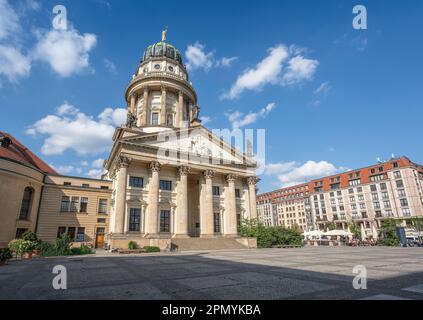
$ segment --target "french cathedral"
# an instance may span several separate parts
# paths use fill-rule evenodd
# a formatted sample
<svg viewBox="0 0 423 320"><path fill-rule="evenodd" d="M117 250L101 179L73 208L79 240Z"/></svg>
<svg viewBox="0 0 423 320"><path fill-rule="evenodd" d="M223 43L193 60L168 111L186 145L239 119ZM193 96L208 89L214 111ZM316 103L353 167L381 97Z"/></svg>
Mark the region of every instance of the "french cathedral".
<svg viewBox="0 0 423 320"><path fill-rule="evenodd" d="M153 244L162 239L179 238L194 238L237 237L241 219L257 219L256 206L256 179L255 172L256 164L251 157L238 151L201 125L197 94L190 81L179 50L167 42L164 33L162 41L148 46L132 80L126 89L125 96L127 103L127 127L117 128L113 137L113 147L105 164L106 173L105 177L113 181L111 217L108 241L112 247L120 247L122 242L134 241L144 243Z"/></svg>

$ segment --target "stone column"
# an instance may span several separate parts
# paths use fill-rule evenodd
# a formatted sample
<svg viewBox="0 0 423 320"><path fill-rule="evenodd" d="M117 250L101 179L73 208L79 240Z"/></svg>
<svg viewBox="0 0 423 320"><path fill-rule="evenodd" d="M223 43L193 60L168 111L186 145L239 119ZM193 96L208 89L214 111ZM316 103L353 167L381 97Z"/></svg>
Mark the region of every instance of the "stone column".
<svg viewBox="0 0 423 320"><path fill-rule="evenodd" d="M204 205L202 202L203 209L201 210L200 225L201 233L201 237L212 237L214 234L213 217L214 219L213 212L213 195L212 180L214 176L214 171L210 170L207 170L203 172L206 181L205 190L205 194Z"/></svg>
<svg viewBox="0 0 423 320"><path fill-rule="evenodd" d="M236 208L235 185L235 175L231 174L226 175L226 180L228 183L227 192L225 193L226 199L226 203L227 207L225 211L224 218L224 236L237 236L237 221Z"/></svg>
<svg viewBox="0 0 423 320"><path fill-rule="evenodd" d="M147 212L145 233L149 236L156 236L158 233L158 223L159 215L158 211L159 207L158 205L159 199L159 174L161 167L160 162L153 162L149 165L151 172L151 179L149 185L149 199Z"/></svg>
<svg viewBox="0 0 423 320"><path fill-rule="evenodd" d="M182 91L179 91L179 95L177 111L177 126L179 127L183 127L183 106L184 102L183 93Z"/></svg>
<svg viewBox="0 0 423 320"><path fill-rule="evenodd" d="M250 219L257 219L257 215L256 198L256 183L258 182L258 178L254 177L250 177L246 179L249 187L249 191L250 211Z"/></svg>
<svg viewBox="0 0 423 320"><path fill-rule="evenodd" d="M142 125L145 126L149 124L149 120L148 103L148 98L149 94L148 91L148 87L144 88L143 97L143 103L142 120Z"/></svg>
<svg viewBox="0 0 423 320"><path fill-rule="evenodd" d="M136 113L136 109L135 111L136 105L136 101L137 95L134 91L131 95L130 100L130 112L137 117L138 115Z"/></svg>
<svg viewBox="0 0 423 320"><path fill-rule="evenodd" d="M131 160L129 158L121 156L118 160L118 166L119 170L117 176L117 186L115 202L115 224L114 233L123 233L124 231L125 220L126 212L126 196L127 174L127 169L129 166Z"/></svg>
<svg viewBox="0 0 423 320"><path fill-rule="evenodd" d="M166 125L166 88L162 87L161 103L160 118L160 124L162 125Z"/></svg>
<svg viewBox="0 0 423 320"><path fill-rule="evenodd" d="M178 168L178 172L180 179L178 186L178 193L176 214L175 223L174 237L188 237L188 230L189 232L188 223L189 219L188 212L188 175L190 171L190 168L186 166L182 166Z"/></svg>

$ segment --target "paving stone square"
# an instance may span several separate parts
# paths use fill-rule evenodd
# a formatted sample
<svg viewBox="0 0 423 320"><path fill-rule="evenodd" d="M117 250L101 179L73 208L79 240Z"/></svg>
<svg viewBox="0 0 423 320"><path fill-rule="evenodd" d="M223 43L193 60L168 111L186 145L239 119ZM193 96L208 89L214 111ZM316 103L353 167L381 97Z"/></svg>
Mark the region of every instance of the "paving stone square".
<svg viewBox="0 0 423 320"><path fill-rule="evenodd" d="M352 247L306 247L297 249L267 249L233 250L125 255L114 254L99 252L95 255L75 257L41 258L30 260L12 260L7 265L0 267L0 299L66 299L137 299L141 300L164 299L210 300L221 299L361 299L423 299L423 248ZM59 291L53 288L52 282L55 275L51 272L56 265L66 266L68 289ZM354 290L352 283L355 276L352 269L357 265L364 265L367 271L367 290Z"/></svg>

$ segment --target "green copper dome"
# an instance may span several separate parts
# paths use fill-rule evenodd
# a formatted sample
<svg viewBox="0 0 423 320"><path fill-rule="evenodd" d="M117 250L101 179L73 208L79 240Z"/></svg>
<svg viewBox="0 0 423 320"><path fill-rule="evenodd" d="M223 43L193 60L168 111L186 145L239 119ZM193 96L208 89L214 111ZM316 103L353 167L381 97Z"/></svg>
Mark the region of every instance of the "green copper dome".
<svg viewBox="0 0 423 320"><path fill-rule="evenodd" d="M145 52L141 61L142 62L152 57L166 57L172 59L176 61L183 66L181 52L172 45L163 41L162 41L155 44L148 46Z"/></svg>

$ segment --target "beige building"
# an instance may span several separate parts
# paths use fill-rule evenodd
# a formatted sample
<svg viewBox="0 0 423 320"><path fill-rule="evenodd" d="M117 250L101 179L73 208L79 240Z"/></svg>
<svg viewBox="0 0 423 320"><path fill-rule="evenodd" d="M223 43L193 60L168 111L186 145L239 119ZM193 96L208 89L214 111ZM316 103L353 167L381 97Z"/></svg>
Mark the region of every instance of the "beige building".
<svg viewBox="0 0 423 320"><path fill-rule="evenodd" d="M12 136L4 132L0 132L0 236L0 247L6 246L11 239L18 238L27 230L35 231L39 238L52 243L60 233L68 232L76 244L84 243L101 246L104 241L104 236L108 231L108 224L110 209L111 181L61 176Z"/></svg>
<svg viewBox="0 0 423 320"><path fill-rule="evenodd" d="M105 165L106 172L105 177L112 180L112 189L110 231L107 237L107 241L111 248L126 247L129 241L136 241L140 246L149 245L157 245L163 248L168 247L179 238L238 238L238 224L242 218L256 218L256 191L255 162L244 154L236 150L201 125L196 93L189 79L179 51L164 40L148 47L132 80L124 93L128 106L128 120L125 128L117 128L113 138L114 144Z"/></svg>
<svg viewBox="0 0 423 320"><path fill-rule="evenodd" d="M347 229L349 224L353 222L362 226L367 236L373 236L375 229L379 229L381 225L380 221L385 218L394 218L404 223L412 217L423 217L423 166L415 163L406 157L396 158L367 167L313 180L305 184L277 190L257 196L258 217L264 224L268 224L268 210L273 210L275 218L273 225L280 224L281 218L287 223L292 216L298 218L290 223L301 223L304 202L307 230L325 229L325 225L330 222L335 224L338 229ZM263 202L271 203L271 208L265 209L261 206ZM286 203L286 208L281 207L280 202Z"/></svg>

